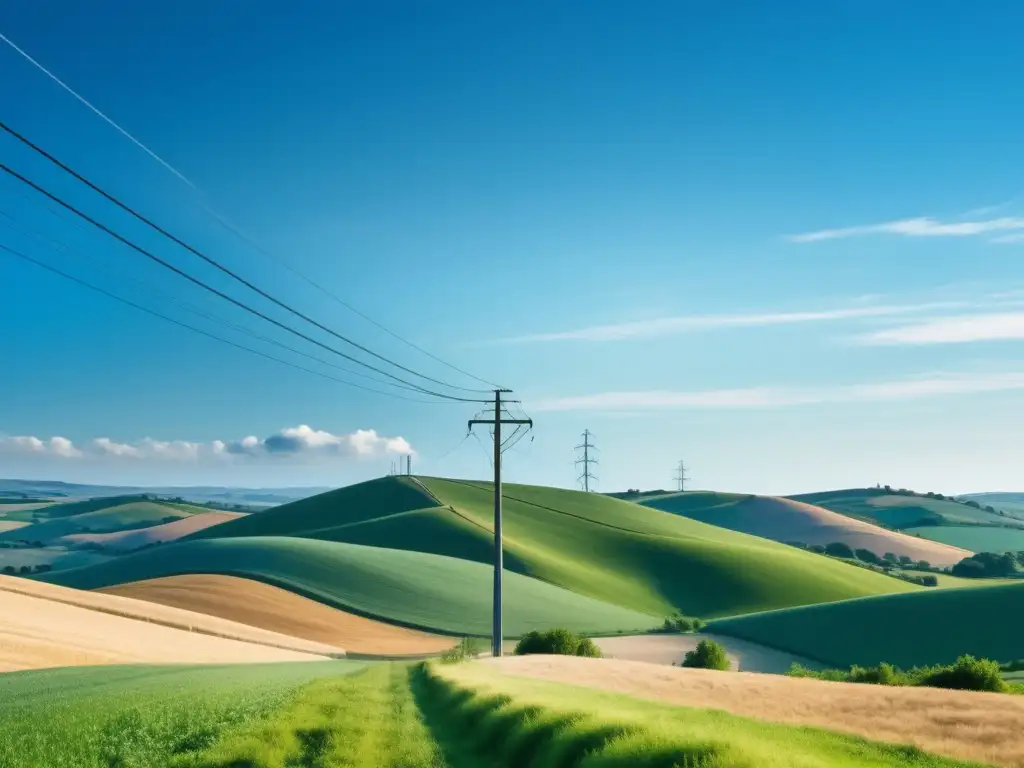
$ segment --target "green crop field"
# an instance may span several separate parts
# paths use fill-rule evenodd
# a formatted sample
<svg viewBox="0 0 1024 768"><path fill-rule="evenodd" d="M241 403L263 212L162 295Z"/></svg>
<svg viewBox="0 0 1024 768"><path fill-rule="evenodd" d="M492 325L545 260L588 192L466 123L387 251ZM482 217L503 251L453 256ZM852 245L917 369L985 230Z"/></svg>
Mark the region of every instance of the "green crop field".
<svg viewBox="0 0 1024 768"><path fill-rule="evenodd" d="M101 564L42 575L40 580L83 589L92 589L151 578L188 573L235 575L257 579L353 612L409 626L454 634L489 635L491 625L492 569L481 563L416 552L291 537L253 537L182 542L111 560ZM504 586L504 615L506 636L513 637L534 629L564 626L583 632L599 634L650 629L661 622L657 618L591 599L516 573L506 572Z"/></svg>
<svg viewBox="0 0 1024 768"><path fill-rule="evenodd" d="M149 501L136 501L111 505L69 516L55 516L16 530L0 533L0 541L15 541L19 540L49 542L69 534L86 532L93 533L103 533L144 528L164 522L171 518L178 519L209 510Z"/></svg>
<svg viewBox="0 0 1024 768"><path fill-rule="evenodd" d="M906 529L907 533L919 535L924 538L965 548L974 552L987 552L1024 551L1024 529L988 526L953 526L926 526Z"/></svg>
<svg viewBox="0 0 1024 768"><path fill-rule="evenodd" d="M913 585L765 540L605 496L574 491L509 484L503 491L505 563L507 569L546 581L585 596L660 617L676 611L708 617L916 589ZM189 539L279 534L434 553L484 563L492 560L493 491L491 485L421 477L422 486L406 478L387 478L345 488L199 532Z"/></svg>
<svg viewBox="0 0 1024 768"><path fill-rule="evenodd" d="M970 654L1003 662L1024 657L1024 582L972 588L926 590L910 594L882 596L754 614L711 622L707 631L733 636L808 657L833 666L870 665L886 662L902 667L953 662L959 655Z"/></svg>
<svg viewBox="0 0 1024 768"><path fill-rule="evenodd" d="M166 766L173 759L206 750L227 730L248 726L283 705L298 687L318 678L355 672L365 666L359 662L336 661L199 667L161 666L81 667L0 674L0 765L4 768L93 768Z"/></svg>
<svg viewBox="0 0 1024 768"><path fill-rule="evenodd" d="M974 508L954 501L916 496L891 494L879 489L870 488L843 490L797 495L787 498L820 506L833 511L873 522L888 528L899 529L929 525L960 524L983 525L1010 525L1024 527L1024 519L1002 516Z"/></svg>

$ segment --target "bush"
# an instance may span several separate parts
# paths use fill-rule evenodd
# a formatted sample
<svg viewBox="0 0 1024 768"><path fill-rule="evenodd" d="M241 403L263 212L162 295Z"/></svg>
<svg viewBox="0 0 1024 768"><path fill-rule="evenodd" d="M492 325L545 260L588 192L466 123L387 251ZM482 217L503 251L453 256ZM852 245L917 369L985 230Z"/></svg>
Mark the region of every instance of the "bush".
<svg viewBox="0 0 1024 768"><path fill-rule="evenodd" d="M1003 678L998 664L994 661L986 659L977 659L969 655L965 655L958 658L952 666L933 668L921 675L918 685L951 689L997 692L1005 692L1010 688Z"/></svg>
<svg viewBox="0 0 1024 768"><path fill-rule="evenodd" d="M903 671L884 662L875 667L861 667L854 665L848 671L835 669L819 671L808 669L794 663L786 674L795 677L806 677L824 680L899 686L919 686L952 689L997 692L1007 692L1011 690L1009 685L1001 676L1002 670L996 662L967 655L958 658L953 664L918 667Z"/></svg>
<svg viewBox="0 0 1024 768"><path fill-rule="evenodd" d="M905 567L911 567L914 563L913 559L908 556L904 555L899 557L899 563Z"/></svg>
<svg viewBox="0 0 1024 768"><path fill-rule="evenodd" d="M826 548L822 545L816 544L809 547L809 551L818 554L826 554Z"/></svg>
<svg viewBox="0 0 1024 768"><path fill-rule="evenodd" d="M16 573L16 567L9 565L3 567L3 573L7 575L12 575Z"/></svg>
<svg viewBox="0 0 1024 768"><path fill-rule="evenodd" d="M665 619L662 628L662 632L678 632L683 633L700 631L706 624L700 619L683 616L682 614L676 614Z"/></svg>
<svg viewBox="0 0 1024 768"><path fill-rule="evenodd" d="M459 644L447 650L441 655L440 660L443 663L456 663L468 660L477 656L483 649L483 641L478 638L462 637Z"/></svg>
<svg viewBox="0 0 1024 768"><path fill-rule="evenodd" d="M579 656L601 658L601 652L593 642L588 638L577 635L568 630L559 628L543 632L537 631L532 631L523 636L517 644L514 651L514 655L545 654Z"/></svg>
<svg viewBox="0 0 1024 768"><path fill-rule="evenodd" d="M22 565L19 570L19 574L30 574L33 568L29 565Z"/></svg>
<svg viewBox="0 0 1024 768"><path fill-rule="evenodd" d="M704 639L699 642L695 650L686 653L681 666L691 668L699 668L725 671L730 668L730 663L724 648L714 640Z"/></svg>
<svg viewBox="0 0 1024 768"><path fill-rule="evenodd" d="M916 564L916 568L919 570L926 571L931 569L931 565L930 565L929 561L923 560L919 560Z"/></svg>
<svg viewBox="0 0 1024 768"><path fill-rule="evenodd" d="M828 544L825 548L825 553L832 556L836 557L852 559L854 558L853 550L846 544L842 542L835 542Z"/></svg>

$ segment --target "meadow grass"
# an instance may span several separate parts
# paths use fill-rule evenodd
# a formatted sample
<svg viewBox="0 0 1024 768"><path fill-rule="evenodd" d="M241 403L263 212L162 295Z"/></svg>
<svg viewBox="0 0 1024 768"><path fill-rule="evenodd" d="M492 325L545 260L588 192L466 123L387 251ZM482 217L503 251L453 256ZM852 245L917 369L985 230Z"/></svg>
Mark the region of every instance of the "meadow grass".
<svg viewBox="0 0 1024 768"><path fill-rule="evenodd" d="M263 536L178 542L87 567L58 571L40 576L40 580L81 589L93 589L178 574L224 574L256 579L347 611L411 627L462 635L489 636L491 626L492 570L487 564L423 553L301 538ZM662 619L589 598L519 574L506 572L504 586L505 628L508 638L533 630L564 626L578 632L609 634L649 630L660 624Z"/></svg>
<svg viewBox="0 0 1024 768"><path fill-rule="evenodd" d="M965 654L1004 662L1020 657L1021 637L1024 632L1024 582L972 588L932 589L909 594L874 597L753 614L710 622L707 631L739 638L800 655L834 666L872 666L885 662L904 668L935 664L946 664Z"/></svg>
<svg viewBox="0 0 1024 768"><path fill-rule="evenodd" d="M363 663L339 661L197 667L148 666L81 667L0 674L0 765L4 768L145 768L168 765L171 759L207 749L226 731L254 723L284 704L298 687L318 677L334 677L362 669Z"/></svg>

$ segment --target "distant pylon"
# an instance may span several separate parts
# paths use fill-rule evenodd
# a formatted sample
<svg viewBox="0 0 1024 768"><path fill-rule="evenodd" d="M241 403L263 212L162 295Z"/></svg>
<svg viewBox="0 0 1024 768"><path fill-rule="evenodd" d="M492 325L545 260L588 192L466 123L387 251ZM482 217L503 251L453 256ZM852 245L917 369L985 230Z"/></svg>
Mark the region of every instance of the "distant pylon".
<svg viewBox="0 0 1024 768"><path fill-rule="evenodd" d="M584 442L574 448L577 450L583 449L583 457L577 460L575 464L583 464L583 473L577 478L577 482L581 483L584 491L589 493L591 480L597 482L598 478L590 470L590 464L595 465L599 463L597 459L590 456L590 452L598 450L588 439L593 435L586 429L583 434Z"/></svg>
<svg viewBox="0 0 1024 768"><path fill-rule="evenodd" d="M686 468L683 460L680 460L677 467L675 478L678 492L684 492L686 482L689 478L686 474Z"/></svg>

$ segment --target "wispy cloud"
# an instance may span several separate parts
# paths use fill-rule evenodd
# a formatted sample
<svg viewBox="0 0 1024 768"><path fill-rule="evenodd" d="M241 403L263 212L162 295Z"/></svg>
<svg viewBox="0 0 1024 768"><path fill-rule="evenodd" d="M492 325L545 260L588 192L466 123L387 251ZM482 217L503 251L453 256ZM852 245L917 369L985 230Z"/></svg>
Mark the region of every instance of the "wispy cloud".
<svg viewBox="0 0 1024 768"><path fill-rule="evenodd" d="M937 373L925 376L864 384L841 385L826 387L764 387L686 391L667 390L607 392L576 396L551 398L531 402L530 410L536 412L634 410L712 410L765 409L833 403L877 402L1024 389L1024 371L993 373Z"/></svg>
<svg viewBox="0 0 1024 768"><path fill-rule="evenodd" d="M967 221L944 222L928 217L920 217L893 221L876 224L821 230L786 236L792 242L804 243L879 234L886 234L915 237L966 237L1003 231L1024 230L1024 217L1016 216L1008 216L999 218Z"/></svg>
<svg viewBox="0 0 1024 768"><path fill-rule="evenodd" d="M962 308L969 305L966 301L897 305L862 305L816 311L752 313L746 314L674 316L633 322L592 326L573 330L543 333L500 339L495 343L512 344L575 340L582 341L610 341L652 337L723 328L753 327L885 317Z"/></svg>
<svg viewBox="0 0 1024 768"><path fill-rule="evenodd" d="M27 457L47 457L59 459L77 459L148 461L172 461L251 460L258 459L277 460L322 457L330 459L351 459L415 452L403 437L385 437L370 429L360 429L348 434L336 435L326 431L313 429L306 424L284 429L264 438L252 436L230 441L215 440L207 443L178 440L164 441L146 438L131 443L114 441L106 437L99 437L77 446L68 438L57 436L47 439L31 436L0 436L0 455Z"/></svg>
<svg viewBox="0 0 1024 768"><path fill-rule="evenodd" d="M937 318L873 332L855 337L854 341L859 344L869 346L945 344L1003 340L1024 339L1024 312L1005 312Z"/></svg>
<svg viewBox="0 0 1024 768"><path fill-rule="evenodd" d="M1010 243L1024 242L1024 233L1015 233L1017 234L1006 235L994 238L990 242L1003 244Z"/></svg>

